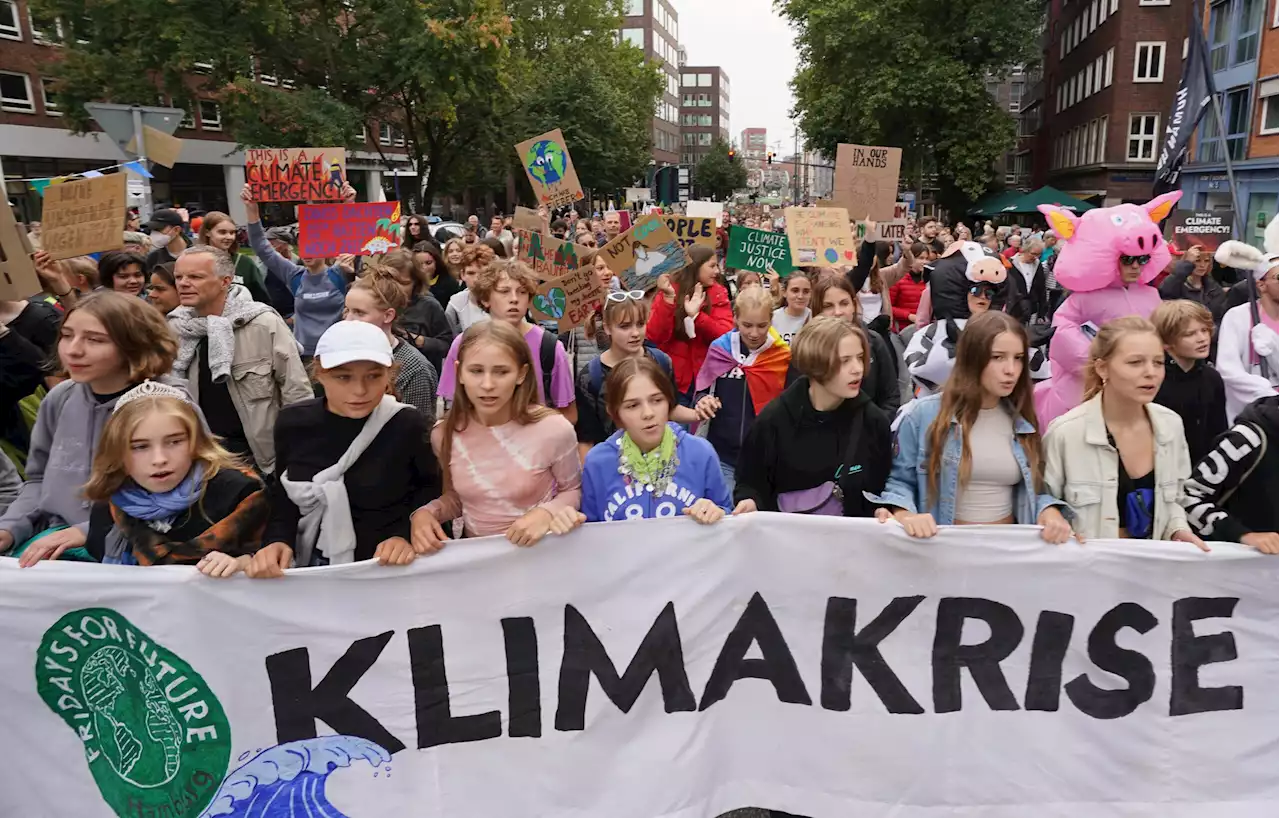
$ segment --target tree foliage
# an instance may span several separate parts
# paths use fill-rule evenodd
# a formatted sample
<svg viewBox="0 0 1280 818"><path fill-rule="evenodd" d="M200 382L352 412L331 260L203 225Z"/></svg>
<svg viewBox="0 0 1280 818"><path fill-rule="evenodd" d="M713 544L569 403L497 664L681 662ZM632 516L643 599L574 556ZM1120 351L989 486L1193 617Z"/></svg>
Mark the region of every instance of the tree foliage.
<svg viewBox="0 0 1280 818"><path fill-rule="evenodd" d="M991 76L1004 76L1013 65L1034 62L1040 48L1034 22L1044 18L1041 0L1006 0L1000 3L957 2L953 0L775 0L777 8L796 27L800 66L792 83L802 130L811 145L832 157L839 142L903 147L905 176L922 165L936 168L944 187L953 187L976 199L988 189L993 162L1016 143L1014 119L997 105L984 86Z"/></svg>
<svg viewBox="0 0 1280 818"><path fill-rule="evenodd" d="M703 156L694 169L694 183L700 195L723 201L729 199L735 191L745 188L747 184L747 171L740 157L729 158L729 145L722 140L717 138L710 151Z"/></svg>
<svg viewBox="0 0 1280 818"><path fill-rule="evenodd" d="M190 111L201 97L221 103L223 126L243 147L291 147L335 144L362 148L362 127L387 164L389 151L406 152L418 174L414 184L403 185L411 205L470 186L497 187L517 168L513 144L543 131L562 127L583 182L602 187L623 186L642 174L648 157L652 113L663 84L657 69L645 63L641 50L617 40L621 0L205 0L175 3L165 0L32 0L37 15L73 21L54 73L70 126L84 131L91 125L82 103L92 100L152 105L161 94ZM386 124L394 128L395 145L379 145L379 129ZM281 81L275 86L258 81L264 75Z"/></svg>

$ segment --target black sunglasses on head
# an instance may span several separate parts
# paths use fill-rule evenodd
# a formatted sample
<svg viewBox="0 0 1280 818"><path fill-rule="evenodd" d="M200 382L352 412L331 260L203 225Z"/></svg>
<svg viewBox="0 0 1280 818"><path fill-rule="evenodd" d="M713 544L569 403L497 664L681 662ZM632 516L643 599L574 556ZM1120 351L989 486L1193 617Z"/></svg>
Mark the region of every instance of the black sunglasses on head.
<svg viewBox="0 0 1280 818"><path fill-rule="evenodd" d="M1132 256L1128 255L1120 255L1119 260L1121 265L1124 266L1135 264L1144 266L1151 261L1151 255Z"/></svg>

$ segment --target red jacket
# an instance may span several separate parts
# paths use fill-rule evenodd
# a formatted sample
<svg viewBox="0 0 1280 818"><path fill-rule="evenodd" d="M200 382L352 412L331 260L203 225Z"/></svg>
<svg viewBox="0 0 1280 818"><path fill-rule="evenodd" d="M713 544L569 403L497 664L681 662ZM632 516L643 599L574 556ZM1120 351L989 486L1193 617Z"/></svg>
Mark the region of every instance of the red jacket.
<svg viewBox="0 0 1280 818"><path fill-rule="evenodd" d="M707 301L710 305L709 312L700 310L694 320L695 337L688 341L675 336L675 322L684 318L683 309L677 316L676 307L684 302L679 292L674 303L668 303L660 291L654 298L650 317L646 329L646 338L671 357L678 395L688 393L713 341L734 328L735 324L727 289L716 282L706 292Z"/></svg>
<svg viewBox="0 0 1280 818"><path fill-rule="evenodd" d="M900 331L911 324L910 315L917 313L921 296L926 286L922 278L918 280L908 273L898 280L890 289L889 294L893 317L893 331Z"/></svg>

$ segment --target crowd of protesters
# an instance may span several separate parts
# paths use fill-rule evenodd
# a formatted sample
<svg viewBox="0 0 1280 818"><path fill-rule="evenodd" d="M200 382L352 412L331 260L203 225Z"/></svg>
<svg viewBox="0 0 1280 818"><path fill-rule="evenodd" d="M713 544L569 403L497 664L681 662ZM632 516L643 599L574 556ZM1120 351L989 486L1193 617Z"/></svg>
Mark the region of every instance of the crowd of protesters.
<svg viewBox="0 0 1280 818"><path fill-rule="evenodd" d="M585 524L683 515L701 524L760 511L873 518L923 539L950 525L1033 525L1046 543L1120 537L1182 541L1200 549L1222 539L1277 553L1277 258L1234 241L1216 253L1192 247L1158 277L1160 308L1093 327L1078 405L1043 429L1032 398L1065 292L1054 273L1065 238L1050 230L918 220L903 242L862 241L852 267L806 267L785 276L725 269L723 247L732 224L780 230L780 218L724 213L720 249L691 246L687 266L647 290L630 290L595 251L624 230L618 213L547 215L551 235L577 242L600 287L599 303L584 325L562 334L529 312L540 281L519 256L520 235L502 215L434 236L430 217L409 215L400 248L370 257L299 258L287 228L265 228L246 187L246 248L230 215L210 211L191 224L177 209L155 211L142 236L134 214L125 214L126 249L61 261L35 253L42 292L0 306L0 549L27 566L58 558L124 564L187 564L211 576L274 577L288 568L368 560L397 566L434 553L454 539L498 535L525 547ZM1117 256L1117 270L1150 263L1151 257Z"/></svg>

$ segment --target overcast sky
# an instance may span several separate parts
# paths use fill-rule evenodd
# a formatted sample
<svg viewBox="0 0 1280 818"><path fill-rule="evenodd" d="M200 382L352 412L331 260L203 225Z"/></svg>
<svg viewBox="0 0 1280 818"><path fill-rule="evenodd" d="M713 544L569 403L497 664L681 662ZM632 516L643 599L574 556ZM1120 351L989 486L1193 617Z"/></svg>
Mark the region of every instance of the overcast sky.
<svg viewBox="0 0 1280 818"><path fill-rule="evenodd" d="M766 127L770 146L782 139L779 154L786 155L793 153L793 127L789 113L792 103L790 84L797 62L792 31L782 17L773 10L771 0L671 0L679 16L679 39L686 49L689 64L697 66L719 65L728 73L730 80L730 135L735 142L746 127Z"/></svg>

